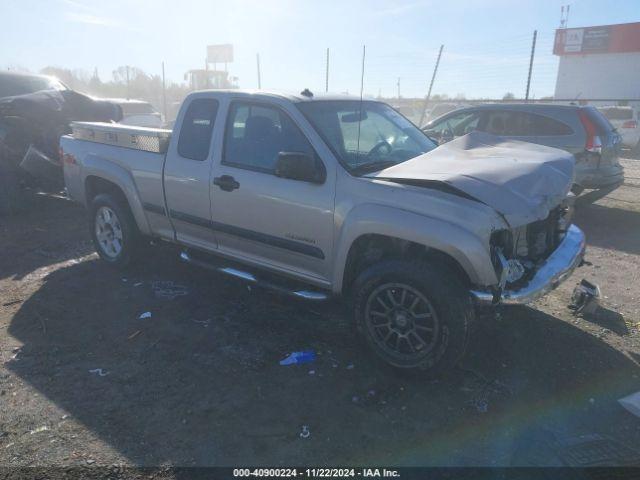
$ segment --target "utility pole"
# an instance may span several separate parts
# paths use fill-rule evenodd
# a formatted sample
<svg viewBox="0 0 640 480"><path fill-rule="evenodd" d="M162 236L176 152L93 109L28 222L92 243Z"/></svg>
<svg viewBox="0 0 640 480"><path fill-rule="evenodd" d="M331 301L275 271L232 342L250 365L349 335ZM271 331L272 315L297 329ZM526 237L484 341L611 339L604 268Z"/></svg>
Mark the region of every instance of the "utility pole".
<svg viewBox="0 0 640 480"><path fill-rule="evenodd" d="M256 57L257 61L257 75L258 85L258 89L261 89L261 80L260 61L260 57L259 52Z"/></svg>
<svg viewBox="0 0 640 480"><path fill-rule="evenodd" d="M528 101L529 97L531 77L532 75L532 69L535 51L536 42L537 36L537 30L534 30L531 51L529 68L527 81L526 90L525 100Z"/></svg>
<svg viewBox="0 0 640 480"><path fill-rule="evenodd" d="M363 101L364 82L365 64L366 50L366 46L363 45L362 60L361 80L360 93L360 101L359 118L358 125L357 146L356 150L357 160L357 164L360 156L359 145L360 147L360 138L362 118L363 112L362 113Z"/></svg>
<svg viewBox="0 0 640 480"><path fill-rule="evenodd" d="M162 77L163 99L163 110L164 120L166 123L167 119L167 112L166 93L165 72L165 65L163 60L162 62Z"/></svg>
<svg viewBox="0 0 640 480"><path fill-rule="evenodd" d="M329 69L330 55L329 48L327 48L326 51L326 63L325 84L325 92L328 92L329 86Z"/></svg>
<svg viewBox="0 0 640 480"><path fill-rule="evenodd" d="M425 101L421 116L420 122L418 126L421 127L424 121L426 111L430 98L437 71L439 66L440 61L444 45L441 45L439 51L433 73L427 94L425 98Z"/></svg>
<svg viewBox="0 0 640 480"><path fill-rule="evenodd" d="M400 80L401 80L400 77L398 77L397 82L397 94L399 100L401 97Z"/></svg>

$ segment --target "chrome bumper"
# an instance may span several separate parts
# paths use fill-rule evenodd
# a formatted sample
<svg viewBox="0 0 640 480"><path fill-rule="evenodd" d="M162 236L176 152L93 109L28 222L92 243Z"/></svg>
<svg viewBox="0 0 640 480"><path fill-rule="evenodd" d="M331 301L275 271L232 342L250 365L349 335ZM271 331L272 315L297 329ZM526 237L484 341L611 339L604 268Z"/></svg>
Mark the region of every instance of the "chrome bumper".
<svg viewBox="0 0 640 480"><path fill-rule="evenodd" d="M496 301L494 301L494 295L491 291L474 290L470 292L477 304L488 305L499 303L512 304L526 304L532 302L548 293L569 277L572 273L581 263L585 252L586 242L584 233L575 225L571 225L559 246L547 259L527 285L518 290L504 290Z"/></svg>

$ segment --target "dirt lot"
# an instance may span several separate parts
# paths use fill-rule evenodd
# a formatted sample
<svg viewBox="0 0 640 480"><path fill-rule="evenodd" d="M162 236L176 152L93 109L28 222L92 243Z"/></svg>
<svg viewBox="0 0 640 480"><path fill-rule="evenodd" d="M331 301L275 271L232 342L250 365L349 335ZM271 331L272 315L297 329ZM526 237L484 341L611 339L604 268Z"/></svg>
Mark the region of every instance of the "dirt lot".
<svg viewBox="0 0 640 480"><path fill-rule="evenodd" d="M463 365L447 379L431 382L398 374L377 364L355 337L348 317L339 306L308 307L181 264L173 247L157 247L145 265L121 275L102 264L92 252L82 209L61 200L42 198L33 214L0 222L0 465L308 465L474 465L555 464L559 460L548 450L551 438L568 439L585 434L599 434L619 442L614 451L640 444L640 419L623 410L615 400L640 388L640 161L625 161L628 183L609 197L578 212L576 221L588 234L590 265L577 270L571 280L532 308L506 308L482 317ZM600 284L604 296L602 309L587 318L574 318L566 307L572 288L582 277ZM290 351L314 348L319 359L312 365L283 367L277 363ZM308 427L309 438L299 437L304 424ZM143 312L151 312L151 318L138 319Z"/></svg>

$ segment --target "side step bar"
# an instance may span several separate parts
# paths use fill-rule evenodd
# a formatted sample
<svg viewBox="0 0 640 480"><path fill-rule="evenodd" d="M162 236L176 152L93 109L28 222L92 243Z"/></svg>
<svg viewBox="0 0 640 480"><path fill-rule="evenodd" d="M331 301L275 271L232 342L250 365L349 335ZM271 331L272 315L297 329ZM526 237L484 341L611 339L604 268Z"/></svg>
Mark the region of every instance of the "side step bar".
<svg viewBox="0 0 640 480"><path fill-rule="evenodd" d="M185 262L194 265L228 275L269 290L275 291L279 293L306 300L315 301L324 301L328 299L329 295L323 292L300 289L289 289L283 286L278 285L274 283L258 279L252 273L235 268L219 266L193 257L186 251L180 252L180 259Z"/></svg>

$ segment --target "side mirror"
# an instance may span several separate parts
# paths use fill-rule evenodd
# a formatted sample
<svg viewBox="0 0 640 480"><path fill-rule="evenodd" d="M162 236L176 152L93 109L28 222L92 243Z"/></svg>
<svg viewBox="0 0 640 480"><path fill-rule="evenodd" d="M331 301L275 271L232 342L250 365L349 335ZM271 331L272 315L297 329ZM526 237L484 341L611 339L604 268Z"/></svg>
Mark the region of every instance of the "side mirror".
<svg viewBox="0 0 640 480"><path fill-rule="evenodd" d="M313 156L300 152L279 152L277 159L275 171L276 176L289 179L319 184L325 183L326 175L326 171L323 164Z"/></svg>

